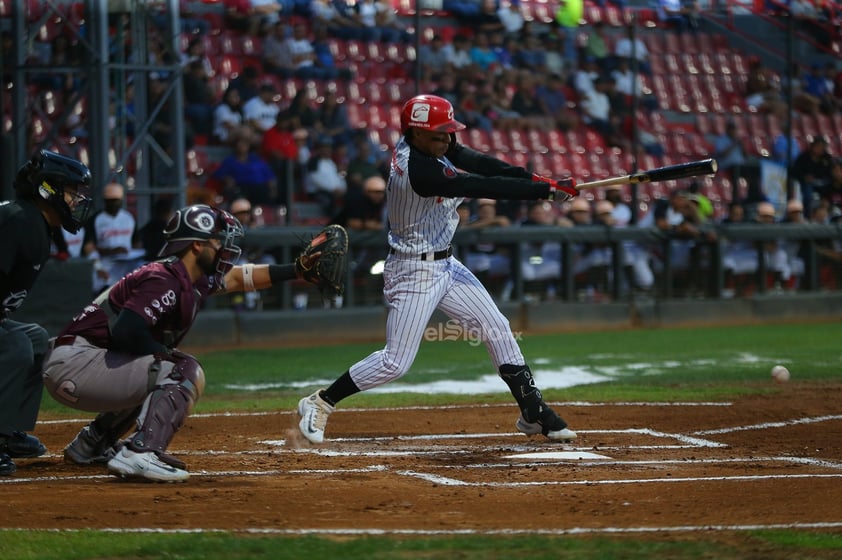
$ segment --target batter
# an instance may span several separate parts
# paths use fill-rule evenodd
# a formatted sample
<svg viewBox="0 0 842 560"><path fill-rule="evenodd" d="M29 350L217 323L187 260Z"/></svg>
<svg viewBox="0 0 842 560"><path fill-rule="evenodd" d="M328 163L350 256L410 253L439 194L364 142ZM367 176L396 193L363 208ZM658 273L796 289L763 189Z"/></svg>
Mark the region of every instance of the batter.
<svg viewBox="0 0 842 560"><path fill-rule="evenodd" d="M322 443L327 420L338 402L354 394L389 382L405 374L413 363L432 313L439 308L469 332L480 334L495 367L515 398L521 413L516 422L517 429L527 435L542 434L553 440L569 441L577 437L554 410L545 404L506 319L480 281L458 260L452 256L451 241L458 224L457 207L465 197L530 200L567 200L579 194L572 179L558 181L530 174L524 169L478 152L458 143L454 134L466 126L454 119L452 105L446 99L431 95L419 95L406 102L401 113L402 138L394 149L387 188L390 251L384 270L384 296L389 309L386 346L354 364L329 387L302 399L298 406L300 431L312 443Z"/></svg>

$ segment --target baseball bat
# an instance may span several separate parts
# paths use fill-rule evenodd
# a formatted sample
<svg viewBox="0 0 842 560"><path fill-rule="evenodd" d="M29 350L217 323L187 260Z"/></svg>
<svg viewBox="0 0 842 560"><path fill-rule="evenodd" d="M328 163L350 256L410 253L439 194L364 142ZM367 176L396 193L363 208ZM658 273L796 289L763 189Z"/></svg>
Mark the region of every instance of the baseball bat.
<svg viewBox="0 0 842 560"><path fill-rule="evenodd" d="M575 186L578 190L602 187L613 185L655 182L680 179L716 173L718 166L716 160L712 158L666 166L646 171L642 171L627 175L586 182Z"/></svg>

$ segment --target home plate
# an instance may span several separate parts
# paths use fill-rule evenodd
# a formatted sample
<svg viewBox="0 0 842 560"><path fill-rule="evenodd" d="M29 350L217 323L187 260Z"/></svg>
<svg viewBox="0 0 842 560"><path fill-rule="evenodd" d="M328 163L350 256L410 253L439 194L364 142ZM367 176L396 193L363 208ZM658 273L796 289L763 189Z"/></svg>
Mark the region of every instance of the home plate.
<svg viewBox="0 0 842 560"><path fill-rule="evenodd" d="M583 451L560 451L558 452L542 452L528 453L506 456L503 458L512 459L545 460L611 460L610 457L594 453Z"/></svg>

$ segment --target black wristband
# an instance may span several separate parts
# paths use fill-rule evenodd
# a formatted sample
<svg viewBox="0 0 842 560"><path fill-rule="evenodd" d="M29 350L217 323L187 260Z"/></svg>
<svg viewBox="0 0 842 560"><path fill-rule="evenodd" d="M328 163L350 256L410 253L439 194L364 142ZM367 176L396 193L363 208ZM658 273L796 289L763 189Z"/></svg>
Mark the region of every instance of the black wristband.
<svg viewBox="0 0 842 560"><path fill-rule="evenodd" d="M269 275L272 285L275 285L281 282L294 279L297 277L295 266L294 264L287 264L283 265L268 265Z"/></svg>

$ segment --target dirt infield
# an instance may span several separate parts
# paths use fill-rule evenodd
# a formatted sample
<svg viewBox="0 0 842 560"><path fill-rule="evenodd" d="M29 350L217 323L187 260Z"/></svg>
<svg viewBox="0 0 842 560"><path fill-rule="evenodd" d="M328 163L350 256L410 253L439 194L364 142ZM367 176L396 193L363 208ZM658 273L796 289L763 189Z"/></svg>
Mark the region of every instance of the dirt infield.
<svg viewBox="0 0 842 560"><path fill-rule="evenodd" d="M290 412L246 415L199 415L189 418L170 450L187 461L192 477L185 484L149 484L126 482L108 475L103 467L80 468L62 463L61 450L83 423L43 418L36 431L52 452L46 457L20 461L17 475L0 479L6 507L0 510L0 526L7 528L82 528L190 530L243 530L272 533L317 532L343 534L389 531L411 534L536 532L549 534L634 533L727 530L767 527L842 529L842 385L790 384L775 394L754 396L727 403L672 403L665 405L634 403L562 403L559 409L581 436L575 444L561 445L515 433L513 406L451 407L363 410L341 409L331 417L325 445L302 445L292 428L296 419Z"/></svg>

